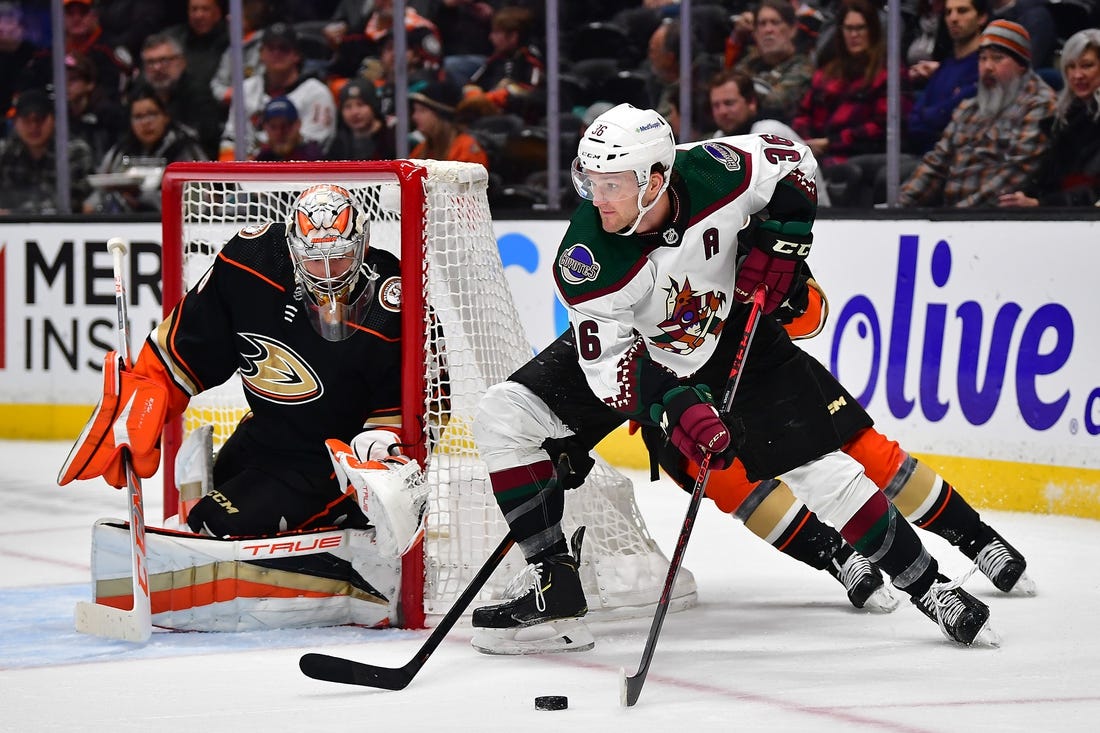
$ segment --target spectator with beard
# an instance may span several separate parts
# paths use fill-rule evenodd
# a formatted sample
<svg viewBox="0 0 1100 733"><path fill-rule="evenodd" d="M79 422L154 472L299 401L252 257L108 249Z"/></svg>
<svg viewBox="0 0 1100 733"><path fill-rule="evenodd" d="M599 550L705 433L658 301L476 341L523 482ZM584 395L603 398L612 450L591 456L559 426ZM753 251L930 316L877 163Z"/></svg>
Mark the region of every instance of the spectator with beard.
<svg viewBox="0 0 1100 733"><path fill-rule="evenodd" d="M908 119L907 140L908 149L916 155L922 155L933 147L949 121L954 108L964 99L974 96L977 90L978 74L978 53L982 30L988 21L988 0L946 0L943 13L945 23L952 41L953 53L941 61L925 61L910 68L910 80L927 73L924 90L916 101Z"/></svg>
<svg viewBox="0 0 1100 733"><path fill-rule="evenodd" d="M322 148L316 141L303 139L301 132L301 123L295 104L287 97L281 96L273 99L267 103L262 114L262 124L266 139L255 159L259 161L311 161L320 160L325 156Z"/></svg>
<svg viewBox="0 0 1100 733"><path fill-rule="evenodd" d="M1100 28L1080 30L1067 40L1061 51L1061 68L1065 83L1057 98L1056 114L1053 120L1050 144L1045 151L1038 168L1021 189L1001 196L997 202L1002 207L1063 206L1094 206L1100 199Z"/></svg>
<svg viewBox="0 0 1100 733"><path fill-rule="evenodd" d="M999 194L1018 190L1037 166L1048 139L1042 123L1055 112L1055 93L1031 68L1030 40L1027 31L1018 23L996 20L987 25L981 37L979 56L979 87L976 97L962 101L956 108L946 129L934 148L925 155L899 193L900 206L992 206L998 203Z"/></svg>
<svg viewBox="0 0 1100 733"><path fill-rule="evenodd" d="M989 0L946 0L942 10L942 17L953 44L953 53L939 61L924 60L908 68L909 82L923 86L907 119L906 135L903 140L903 153L899 159L899 180L905 181L916 168L922 156L936 144L951 118L952 113L961 101L974 96L978 85L978 54L982 30L988 21ZM883 152L854 156L842 166L834 166L830 171L830 181L844 188L838 191L838 200L849 206L868 208L886 200L886 169L887 157Z"/></svg>
<svg viewBox="0 0 1100 733"><path fill-rule="evenodd" d="M761 115L787 123L795 116L799 102L809 87L813 73L813 64L808 55L797 50L795 42L798 31L794 6L787 0L762 0L754 16L752 36L756 45L734 67L753 77Z"/></svg>
<svg viewBox="0 0 1100 733"><path fill-rule="evenodd" d="M216 157L220 138L225 122L225 114L207 86L191 75L181 42L170 33L158 33L146 37L141 52L141 65L143 78L156 92L174 121L192 128L197 136L208 158Z"/></svg>

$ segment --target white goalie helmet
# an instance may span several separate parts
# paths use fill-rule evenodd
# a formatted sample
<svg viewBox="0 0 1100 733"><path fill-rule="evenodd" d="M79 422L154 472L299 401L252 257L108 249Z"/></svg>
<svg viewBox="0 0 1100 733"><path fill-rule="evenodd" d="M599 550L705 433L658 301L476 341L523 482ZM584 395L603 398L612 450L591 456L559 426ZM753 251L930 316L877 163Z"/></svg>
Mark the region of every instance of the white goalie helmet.
<svg viewBox="0 0 1100 733"><path fill-rule="evenodd" d="M572 180L578 195L587 200L593 200L595 188L590 174L630 172L634 173L639 214L632 226L621 234L632 234L645 214L668 187L676 152L673 131L668 122L655 110L638 108L623 102L600 115L588 126L579 143L577 155L572 164ZM644 194L652 171L658 163L664 173L662 187L648 206L643 204Z"/></svg>
<svg viewBox="0 0 1100 733"><path fill-rule="evenodd" d="M367 277L367 287L357 288L368 244L369 228L364 215L359 212L346 189L332 184L320 184L303 191L293 204L287 223L287 241L296 279L304 291L311 322L322 336L331 341L338 341L348 337L352 332L347 323L358 323L369 302L368 291L372 291L373 280Z"/></svg>

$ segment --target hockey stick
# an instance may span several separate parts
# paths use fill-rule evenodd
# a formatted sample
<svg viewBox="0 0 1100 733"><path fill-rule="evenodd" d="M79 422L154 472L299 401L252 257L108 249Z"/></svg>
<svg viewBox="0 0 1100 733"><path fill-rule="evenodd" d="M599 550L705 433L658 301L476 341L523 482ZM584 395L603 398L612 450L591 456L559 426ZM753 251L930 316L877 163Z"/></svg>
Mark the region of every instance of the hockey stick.
<svg viewBox="0 0 1100 733"><path fill-rule="evenodd" d="M299 665L302 672L313 679L393 690L402 690L410 683L491 576L515 542L508 533L453 605L443 617L411 660L402 667L395 668L379 666L323 654L311 653L301 656Z"/></svg>
<svg viewBox="0 0 1100 733"><path fill-rule="evenodd" d="M122 459L127 481L129 523L131 543L133 603L131 610L121 609L92 602L78 602L75 612L75 627L78 632L135 642L146 642L152 634L151 608L146 551L145 529L141 480L134 471L128 448L122 448ZM116 237L108 240L107 247L113 256L116 310L118 323L118 356L120 360L119 372L129 369L131 365L129 328L127 318L126 290L123 272L123 259L128 247L124 240ZM117 418L125 423L125 414Z"/></svg>
<svg viewBox="0 0 1100 733"><path fill-rule="evenodd" d="M669 605L674 586L709 477L712 454L707 453L704 457L693 489L686 514L669 567L638 669L633 675L627 675L625 669L620 670L620 702L623 707L633 706L639 697L654 654L655 648ZM766 295L766 288L761 284L753 293L752 304L746 323L744 333L732 363L722 404L723 413L730 411L739 384L746 355L754 336Z"/></svg>

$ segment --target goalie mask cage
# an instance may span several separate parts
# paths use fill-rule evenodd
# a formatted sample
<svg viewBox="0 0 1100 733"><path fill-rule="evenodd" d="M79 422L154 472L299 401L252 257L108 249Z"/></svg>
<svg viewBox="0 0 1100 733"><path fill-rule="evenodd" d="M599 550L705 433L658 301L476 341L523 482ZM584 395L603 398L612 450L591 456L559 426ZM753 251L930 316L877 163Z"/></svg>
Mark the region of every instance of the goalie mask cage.
<svg viewBox="0 0 1100 733"><path fill-rule="evenodd" d="M507 531L470 432L477 404L487 387L506 378L533 355L501 265L486 195L487 173L481 165L453 162L402 161L291 163L179 163L168 166L163 179L163 291L165 315L209 267L221 246L245 225L284 220L299 192L321 181L345 186L370 222L370 245L392 251L401 258L403 315L402 441L424 468L429 491L423 547L410 551L403 560L400 625L412 628L424 627L425 616L445 613ZM567 493L564 527L567 537L578 524L587 525L581 571L590 610L622 616L650 613L661 592L668 561L651 538L634 502L632 482L597 457L596 466L583 486ZM237 376L195 397L181 420L166 427L164 438L164 503L166 517L178 506L174 459L185 434L203 424L213 424L215 450L248 410ZM515 547L478 598L484 602L502 598L509 579L526 565ZM695 583L689 572L680 572L673 606L684 608L695 600Z"/></svg>

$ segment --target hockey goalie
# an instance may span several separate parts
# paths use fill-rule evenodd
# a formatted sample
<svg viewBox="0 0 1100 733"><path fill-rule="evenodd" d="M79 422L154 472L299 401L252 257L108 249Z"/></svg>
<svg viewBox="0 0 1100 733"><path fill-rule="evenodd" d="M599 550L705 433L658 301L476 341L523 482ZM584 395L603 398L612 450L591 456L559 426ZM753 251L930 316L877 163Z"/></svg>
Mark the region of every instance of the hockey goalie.
<svg viewBox="0 0 1100 733"><path fill-rule="evenodd" d="M178 529L149 529L144 537L153 625L174 629L239 630L352 623L381 627L397 621L401 558L420 532L425 494L419 465L400 454L395 432L401 421L401 270L396 256L370 245L370 225L343 187L324 183L304 190L294 202L285 220L246 226L224 246L207 272L148 337L135 363L121 365L112 351L106 358L104 395L61 470L58 484L101 476L116 488L126 485L127 469L146 479L159 467L159 438L165 422L182 414L192 397L240 374L249 412L213 457L207 432L197 430L176 457L181 482L201 487L178 516ZM137 553L125 522L100 521L93 534L92 571L97 603L126 609L131 599L131 557Z"/></svg>

